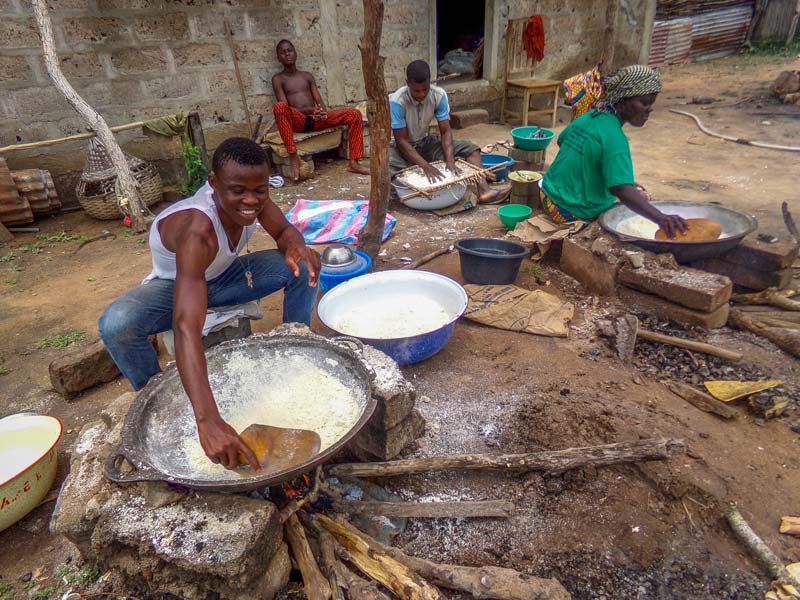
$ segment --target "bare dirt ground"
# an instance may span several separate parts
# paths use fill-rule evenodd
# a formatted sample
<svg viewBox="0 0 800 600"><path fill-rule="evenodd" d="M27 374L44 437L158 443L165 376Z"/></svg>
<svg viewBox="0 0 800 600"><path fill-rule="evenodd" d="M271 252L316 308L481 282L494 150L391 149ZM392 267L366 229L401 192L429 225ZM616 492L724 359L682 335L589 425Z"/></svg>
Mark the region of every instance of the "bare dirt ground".
<svg viewBox="0 0 800 600"><path fill-rule="evenodd" d="M800 436L788 427L800 420L796 401L799 363L764 341L724 329L708 335L709 340L747 354L741 373L759 373L784 379L794 403L786 417L762 422L742 408L742 418L731 422L700 412L670 393L658 380L665 372L651 366L658 349L643 343L633 364L622 364L595 332L596 319L623 310L619 305L587 295L575 281L557 271L556 255L550 255L537 273L526 260L517 285L537 287L535 274L551 282L546 288L570 299L577 307L569 339L554 339L496 330L463 321L441 354L403 371L429 399L418 406L428 420L427 433L410 452L416 456L470 452L521 452L615 442L656 436L685 439L690 453L668 462L575 471L557 477L449 474L398 479L388 485L406 499L512 499L519 508L509 520L417 521L397 540L411 553L443 561L510 566L538 576L556 576L576 598L762 598L769 579L749 558L727 528L721 513L726 503L735 501L754 528L786 563L800 560L800 541L777 533L780 516L796 513L800 500ZM798 155L734 144L703 135L690 120L666 111L671 107L695 112L713 130L777 144L799 145L800 107L785 107L769 97L769 85L782 68L800 68L800 59L738 57L665 69L665 89L647 126L629 131L637 177L657 198L721 202L755 214L763 232L786 235L778 207L784 199L800 214ZM149 270L149 255L143 236L133 235L117 222L95 222L80 212L42 220L40 236L22 235L0 249L0 366L0 415L29 410L61 417L66 432L59 446L59 483L65 477L70 448L82 424L93 419L98 408L130 388L122 379L93 390L68 403L51 391L46 367L63 350L46 346L47 337L80 330L88 341L96 337L96 318L115 297L138 283ZM56 581L56 570L79 559L72 547L47 531L52 501L0 535L0 598L23 597ZM376 268L398 268L401 256L419 257L463 237L504 235L493 206L445 218L391 206L398 223ZM365 198L369 179L344 172L344 162L323 163L315 180L272 191L273 198L287 211L297 198ZM456 135L483 144L507 138L508 127L480 124ZM262 301L265 317L254 329L267 331L280 321L280 297ZM449 254L423 267L461 280L457 256ZM117 234L116 240L98 241L73 254L79 242L57 234L92 237L105 228ZM718 99L711 107L685 104L700 94ZM691 363L688 354L670 355L677 369ZM254 248L270 244L263 237Z"/></svg>

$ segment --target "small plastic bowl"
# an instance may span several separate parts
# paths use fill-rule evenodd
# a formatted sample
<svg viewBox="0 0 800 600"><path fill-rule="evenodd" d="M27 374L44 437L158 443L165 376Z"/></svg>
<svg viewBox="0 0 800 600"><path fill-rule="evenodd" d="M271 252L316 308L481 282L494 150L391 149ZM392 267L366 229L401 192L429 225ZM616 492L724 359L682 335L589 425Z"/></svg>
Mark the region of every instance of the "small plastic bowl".
<svg viewBox="0 0 800 600"><path fill-rule="evenodd" d="M511 132L515 147L524 150L544 150L548 146L555 135L554 131L546 128L542 128L535 126L524 126L512 129ZM530 137L538 131L548 134L544 137Z"/></svg>
<svg viewBox="0 0 800 600"><path fill-rule="evenodd" d="M510 204L500 207L498 210L498 214L503 224L508 230L514 230L517 224L529 218L532 213L532 207L522 204Z"/></svg>

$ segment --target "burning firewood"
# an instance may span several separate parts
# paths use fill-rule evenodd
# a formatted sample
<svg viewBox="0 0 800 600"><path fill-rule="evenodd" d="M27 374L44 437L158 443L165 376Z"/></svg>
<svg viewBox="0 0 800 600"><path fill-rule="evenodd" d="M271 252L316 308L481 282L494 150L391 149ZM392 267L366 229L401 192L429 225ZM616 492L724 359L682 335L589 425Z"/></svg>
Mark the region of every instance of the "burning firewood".
<svg viewBox="0 0 800 600"><path fill-rule="evenodd" d="M319 562L327 578L331 588L332 596L332 600L345 600L342 588L350 587L347 581L337 570L337 566L341 566L335 555L335 541L329 533L324 531L318 531L319 547Z"/></svg>
<svg viewBox="0 0 800 600"><path fill-rule="evenodd" d="M568 600L571 596L556 580L532 577L511 569L496 567L466 567L454 565L441 564L409 556L398 549L386 546L346 522L334 520L319 514L316 521L333 534L340 543L347 548L358 548L362 554L369 553L386 561L393 561L442 587L472 594L475 598L483 598L497 600Z"/></svg>
<svg viewBox="0 0 800 600"><path fill-rule="evenodd" d="M523 454L494 455L488 454L478 454L406 459L385 462L363 463L346 463L329 466L326 470L329 475L337 477L380 477L454 470L502 470L512 472L538 471L556 473L585 466L601 466L651 460L661 460L685 453L685 442L675 439L647 439L634 442L626 442L597 446Z"/></svg>

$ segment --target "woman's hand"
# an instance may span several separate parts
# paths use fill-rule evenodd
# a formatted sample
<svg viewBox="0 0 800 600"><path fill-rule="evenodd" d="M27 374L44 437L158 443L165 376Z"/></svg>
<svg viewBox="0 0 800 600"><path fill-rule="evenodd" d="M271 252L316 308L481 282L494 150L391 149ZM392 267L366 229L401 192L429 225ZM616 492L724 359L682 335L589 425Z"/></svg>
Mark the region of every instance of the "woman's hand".
<svg viewBox="0 0 800 600"><path fill-rule="evenodd" d="M685 219L677 215L666 215L662 213L660 218L656 221L660 228L663 229L669 239L674 239L677 232L685 233L688 229L688 225Z"/></svg>

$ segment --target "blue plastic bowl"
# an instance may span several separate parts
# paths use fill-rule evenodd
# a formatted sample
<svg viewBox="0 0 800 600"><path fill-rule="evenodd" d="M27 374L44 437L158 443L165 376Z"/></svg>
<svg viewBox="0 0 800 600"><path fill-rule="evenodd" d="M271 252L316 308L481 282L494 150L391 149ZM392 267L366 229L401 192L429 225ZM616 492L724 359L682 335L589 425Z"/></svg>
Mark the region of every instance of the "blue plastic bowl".
<svg viewBox="0 0 800 600"><path fill-rule="evenodd" d="M323 294L327 292L331 289L344 282L364 274L369 270L372 264L372 258L367 254L358 250L353 250L354 254L362 257L365 261L361 267L351 271L343 272L327 269L323 265L319 278L319 286Z"/></svg>
<svg viewBox="0 0 800 600"><path fill-rule="evenodd" d="M510 168L515 164L515 160L509 156L498 154L481 154L482 167L488 168L503 164L505 168L494 171L497 181L501 181L508 177Z"/></svg>

